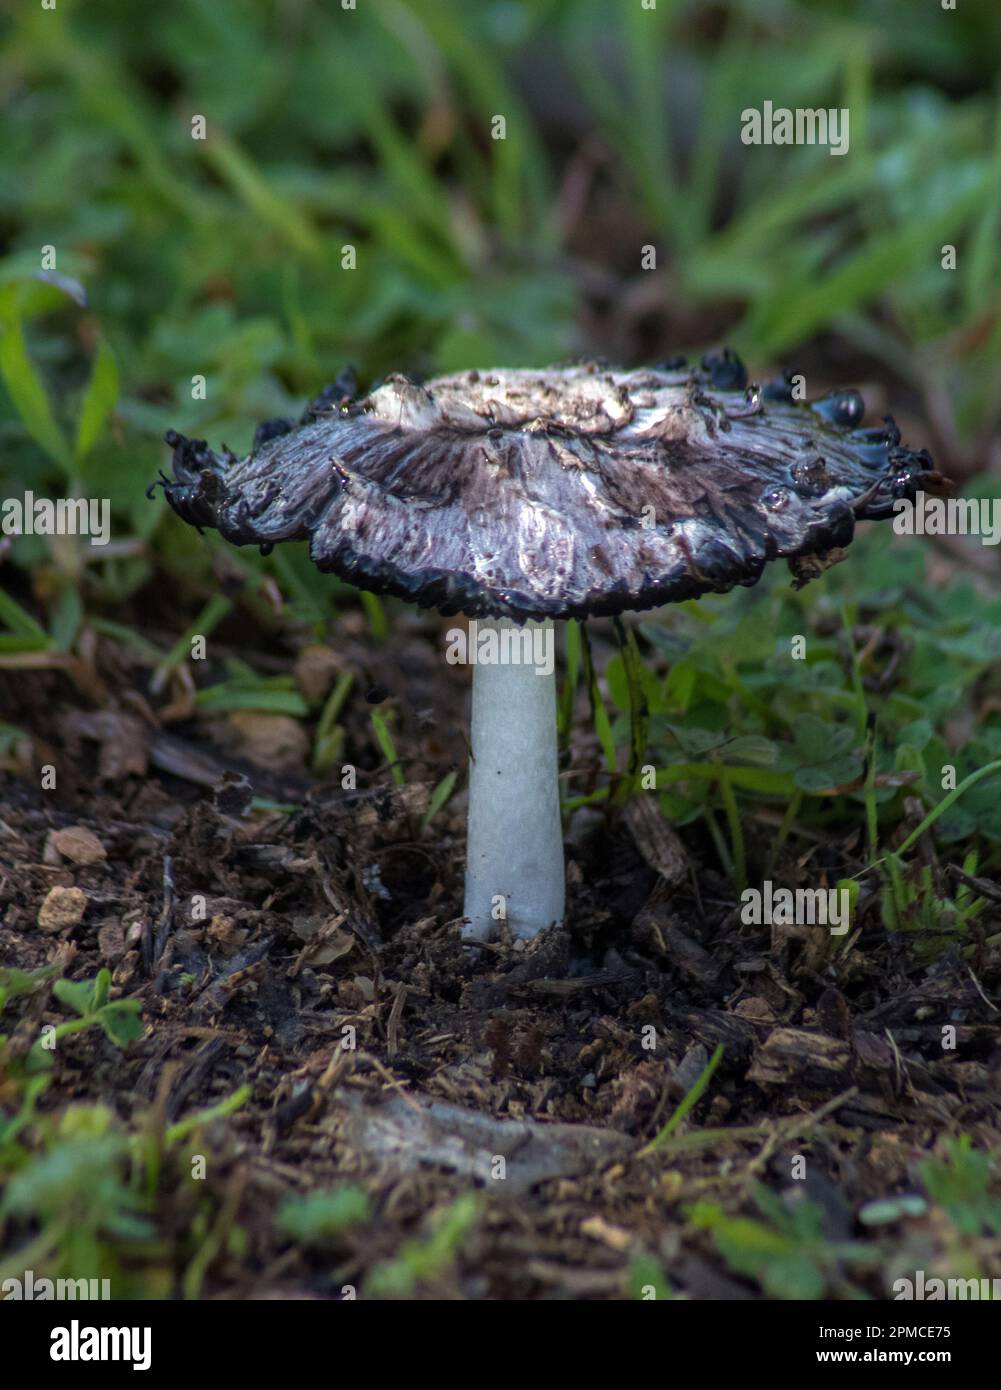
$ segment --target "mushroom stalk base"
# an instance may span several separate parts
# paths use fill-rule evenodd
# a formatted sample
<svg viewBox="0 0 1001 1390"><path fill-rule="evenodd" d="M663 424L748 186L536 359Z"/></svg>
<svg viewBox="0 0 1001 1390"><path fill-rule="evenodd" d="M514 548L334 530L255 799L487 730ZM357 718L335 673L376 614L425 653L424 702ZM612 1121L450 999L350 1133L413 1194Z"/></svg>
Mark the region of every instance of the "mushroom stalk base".
<svg viewBox="0 0 1001 1390"><path fill-rule="evenodd" d="M505 619L478 621L472 628L474 666L471 725L467 858L463 937L469 940L488 940L507 925L514 937L529 938L563 918L565 898L564 859L557 776L557 743L553 628L550 622L518 626ZM545 653L540 664L533 658Z"/></svg>

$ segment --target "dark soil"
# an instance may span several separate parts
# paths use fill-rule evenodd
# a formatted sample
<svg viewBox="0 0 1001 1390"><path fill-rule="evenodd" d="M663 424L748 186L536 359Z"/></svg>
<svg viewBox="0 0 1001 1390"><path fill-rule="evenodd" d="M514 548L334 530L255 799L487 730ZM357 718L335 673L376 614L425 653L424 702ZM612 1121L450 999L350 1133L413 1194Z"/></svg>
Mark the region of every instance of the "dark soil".
<svg viewBox="0 0 1001 1390"><path fill-rule="evenodd" d="M426 1231L428 1214L476 1185L490 1197L455 1261L420 1286L420 1296L480 1298L624 1297L638 1256L653 1257L674 1287L695 1298L760 1296L756 1284L733 1273L710 1238L687 1219L699 1198L747 1212L756 1181L818 1203L828 1240L858 1235L857 1214L866 1201L917 1188L916 1165L943 1135L969 1133L979 1149L1001 1148L998 1011L987 1000L999 982L998 955L985 948L923 960L868 909L851 949L821 929L742 926L732 890L698 831L680 836L631 808L578 812L568 830L569 923L525 949L502 943L472 955L459 942L465 806L458 795L421 831L430 788L464 758L465 674L441 662L433 619L395 615L392 638L381 646L347 613L337 639L337 667L397 714L393 729L407 784L394 788L371 735L368 705L354 697L347 715L345 754L338 760L338 776L314 784L287 720L196 717L181 680L169 691L174 707L154 715L147 668L103 637L89 663L0 677L0 718L31 729L35 744L8 775L0 802L0 963L30 969L57 960L74 980L108 966L116 994L142 999L145 1037L120 1053L96 1029L66 1041L43 1105L102 1100L128 1124L153 1111L169 1122L224 1098L246 1082L249 1102L211 1131L210 1183L248 1236L246 1251L210 1263L203 1296L337 1296ZM320 1249L290 1244L272 1214L288 1194L360 1181L372 1198L372 1218ZM297 671L314 696L334 678L320 656L277 639L260 653L242 653L258 669ZM660 1152L640 1154L690 1089L719 1043L725 1049L705 1096ZM855 872L846 846L819 846L793 837L775 880L795 884L805 858L816 855L834 870ZM39 927L39 911L53 887L78 887L87 903L79 923ZM88 827L107 853L92 865L76 863L51 844L52 831ZM583 710L567 756L575 787L585 789L599 763ZM183 1182L167 1190L155 1216L167 1231L186 1218ZM257 795L300 806L292 813L246 812L245 774ZM66 1016L44 995L22 1005L34 1028ZM854 1287L886 1297L886 1270L853 1274ZM219 633L214 655L248 638L236 623ZM356 760L359 790L342 791L339 764ZM57 790L39 790L38 767L53 763ZM942 1025L956 1025L955 1051L942 1051ZM940 1239L930 1218L916 1223L932 1247ZM792 1159L806 1157L806 1182L793 1182Z"/></svg>

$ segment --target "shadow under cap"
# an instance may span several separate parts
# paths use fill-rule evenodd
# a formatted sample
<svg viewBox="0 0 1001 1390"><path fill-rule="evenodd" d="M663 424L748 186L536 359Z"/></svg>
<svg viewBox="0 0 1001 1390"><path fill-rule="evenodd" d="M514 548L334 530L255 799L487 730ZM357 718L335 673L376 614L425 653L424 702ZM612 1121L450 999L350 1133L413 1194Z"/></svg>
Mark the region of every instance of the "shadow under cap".
<svg viewBox="0 0 1001 1390"><path fill-rule="evenodd" d="M822 567L826 554L850 544L857 520L888 517L895 502L939 481L928 453L904 448L892 419L877 429L860 429L865 404L857 391L839 392L811 403L793 401L787 380L745 389L742 363L729 351L690 369L674 360L655 368L624 371L592 363L562 368L459 373L419 384L391 375L361 400L348 373L310 404L299 422L269 421L259 428L249 457L219 456L203 442L168 432L174 478L162 480L167 501L183 519L199 527L213 527L237 546L307 539L315 565L371 592L389 593L448 614L536 619L611 615L756 583L767 561L785 557L801 582Z"/></svg>

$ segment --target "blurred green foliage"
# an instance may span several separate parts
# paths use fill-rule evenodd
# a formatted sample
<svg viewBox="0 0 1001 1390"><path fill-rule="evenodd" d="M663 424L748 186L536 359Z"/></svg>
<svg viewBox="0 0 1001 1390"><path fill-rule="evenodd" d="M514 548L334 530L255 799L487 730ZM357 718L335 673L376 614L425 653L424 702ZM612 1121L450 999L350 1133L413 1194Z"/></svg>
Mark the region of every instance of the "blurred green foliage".
<svg viewBox="0 0 1001 1390"><path fill-rule="evenodd" d="M107 556L65 539L20 538L9 559L34 580L0 593L0 654L71 654L85 624L129 645L150 666L156 695L187 656L191 632L209 633L238 606L265 630L293 622L324 636L351 591L334 577L318 575L301 547L283 546L267 559L200 538L143 494L164 459L167 426L243 450L258 418L292 413L349 359L366 382L386 371L542 363L603 345L590 337L580 308L597 276L604 295L629 300L645 243L657 247L664 349L701 350L720 326L761 372L810 345L862 355L932 418L950 463L982 464L1001 413L1001 111L990 55L1001 40L1001 16L992 6L916 7L902 0L734 0L712 7L661 0L655 7L598 0L367 0L354 9L307 0L185 0L136 15L126 0L61 0L56 10L24 6L4 22L0 84L7 97L0 198L0 460L19 486L113 499L116 545ZM671 668L659 681L631 640L600 682L571 624L560 732L567 736L577 680L587 688L610 787L568 789L572 803L605 795L646 757L658 770L662 809L678 823L702 818L737 883L748 865L741 808L787 807L772 857L799 816L814 830L842 830L863 808L872 855L915 794L929 810L943 801L942 767L953 763L961 780L1001 755L997 710L980 698L1001 653L1001 609L968 584L930 594L919 546L857 545L851 564L799 596L772 575L755 591L646 618L640 631ZM311 711L291 681L230 658L196 696L202 712L244 708L319 718L312 763L321 774L342 754L349 685ZM851 150L741 144L741 111L769 100L777 106L847 107ZM994 777L942 808L935 834L997 860L1001 834ZM175 582L183 634L170 646L144 636L127 607L165 569ZM902 651L900 673L885 701L866 690L879 654L851 650L856 624L877 622ZM366 722L378 762L402 781L391 722L376 711ZM926 891L912 883L883 904L894 924L930 914ZM370 635L381 641L393 616L365 595ZM958 707L980 720L975 736L948 737ZM789 656L795 633L810 635L808 660ZM957 897L952 919L966 923L976 903ZM956 271L941 269L945 244L957 247Z"/></svg>
<svg viewBox="0 0 1001 1390"><path fill-rule="evenodd" d="M36 445L83 487L113 496L134 527L149 531L156 518L140 504L168 425L247 446L255 419L292 409L350 358L367 379L391 369L545 363L582 347L573 325L581 272L559 212L577 146L597 137L615 154L615 194L671 269L671 295L715 323L723 305L735 345L762 364L831 329L885 361L887 369L954 403L958 436L978 440L997 418L1001 331L1001 119L989 59L1001 39L998 10L966 3L954 13L893 0L831 4L741 1L712 8L661 0L655 10L594 0L368 0L352 10L311 0L188 0L136 14L126 0L61 0L56 11L23 5L4 24L0 85L7 98L0 183L5 393L0 402L0 439L6 464L30 481L46 469ZM777 106L848 106L852 149L839 159L820 147L741 146L740 111L769 99ZM35 279L45 247L54 247L59 271L87 289L87 311ZM50 409L23 372L25 345L56 401ZM638 271L640 247L627 241L609 254ZM958 246L958 271L941 272L941 244ZM112 425L93 448L116 395L115 362L122 379ZM556 119L544 100L548 81L566 106ZM205 401L191 399L191 376L206 377ZM342 269L342 247L356 247L357 269ZM506 139L490 138L497 114L507 121ZM59 421L79 420L74 448Z"/></svg>
<svg viewBox="0 0 1001 1390"><path fill-rule="evenodd" d="M766 1294L779 1299L863 1298L867 1296L854 1279L877 1266L885 1271L919 1269L929 1258L918 1228L911 1230L911 1218L923 1216L928 1204L914 1193L869 1206L869 1226L898 1223L892 1240L832 1240L828 1212L802 1192L787 1192L784 1197L757 1183L750 1192L759 1216L730 1215L715 1201L698 1202L689 1214L693 1225L711 1233L716 1247L734 1272L756 1282ZM921 1181L948 1234L946 1264L935 1274L968 1279L984 1278L973 1242L982 1232L995 1235L1001 1227L1001 1202L992 1192L998 1155L974 1151L969 1135L942 1139L938 1152L917 1165Z"/></svg>

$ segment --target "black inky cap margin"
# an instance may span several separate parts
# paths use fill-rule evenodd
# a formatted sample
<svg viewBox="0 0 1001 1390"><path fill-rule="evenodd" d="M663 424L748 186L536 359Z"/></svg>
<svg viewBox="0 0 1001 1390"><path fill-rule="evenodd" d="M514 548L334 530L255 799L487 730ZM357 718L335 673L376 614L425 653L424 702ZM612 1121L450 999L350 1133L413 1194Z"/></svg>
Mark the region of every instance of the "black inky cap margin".
<svg viewBox="0 0 1001 1390"><path fill-rule="evenodd" d="M927 452L903 448L892 418L877 428L860 428L865 406L858 391L841 391L811 403L794 401L789 376L761 388L747 386L743 363L729 349L692 369L676 358L652 368L625 372L590 363L567 368L460 373L419 384L391 375L362 400L348 372L312 402L297 424L279 419L259 426L251 454L242 460L170 431L173 478L161 480L169 504L189 524L215 529L237 546L307 539L314 564L370 591L395 595L442 612L527 619L580 617L646 608L757 582L767 561L784 557L802 581L852 540L856 520L888 517L897 501L941 481Z"/></svg>

